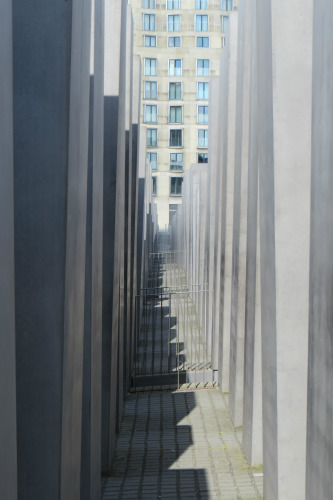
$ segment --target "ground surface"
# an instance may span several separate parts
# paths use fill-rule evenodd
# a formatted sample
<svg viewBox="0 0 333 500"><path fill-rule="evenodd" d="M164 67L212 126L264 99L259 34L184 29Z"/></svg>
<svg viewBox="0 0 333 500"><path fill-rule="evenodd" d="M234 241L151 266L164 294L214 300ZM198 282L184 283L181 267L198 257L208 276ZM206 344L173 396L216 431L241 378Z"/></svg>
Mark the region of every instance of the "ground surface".
<svg viewBox="0 0 333 500"><path fill-rule="evenodd" d="M117 443L116 453L111 477L103 480L102 487L102 500L231 500L242 499L253 500L262 498L262 473L250 470L240 443L242 431L234 429L227 407L227 396L222 395L218 388L168 392L137 393L129 395L126 402L123 420Z"/></svg>

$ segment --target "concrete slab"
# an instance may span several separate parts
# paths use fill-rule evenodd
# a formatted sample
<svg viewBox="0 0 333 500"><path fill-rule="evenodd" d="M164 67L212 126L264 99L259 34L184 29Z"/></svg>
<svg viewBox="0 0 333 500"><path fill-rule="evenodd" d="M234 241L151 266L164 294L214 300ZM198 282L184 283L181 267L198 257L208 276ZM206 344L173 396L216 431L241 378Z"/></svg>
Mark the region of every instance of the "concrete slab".
<svg viewBox="0 0 333 500"><path fill-rule="evenodd" d="M14 210L13 169L13 64L12 41L12 5L10 1L5 1L0 6L0 107L2 111L0 117L0 173L1 177L0 190L0 228L1 233L0 244L0 322L2 326L0 340L0 364L1 368L0 387L0 400L2 409L0 419L0 440L1 444L0 457L0 497L12 500L17 500L17 447L16 424L16 372L15 349L15 302L14 289L15 285L14 262Z"/></svg>

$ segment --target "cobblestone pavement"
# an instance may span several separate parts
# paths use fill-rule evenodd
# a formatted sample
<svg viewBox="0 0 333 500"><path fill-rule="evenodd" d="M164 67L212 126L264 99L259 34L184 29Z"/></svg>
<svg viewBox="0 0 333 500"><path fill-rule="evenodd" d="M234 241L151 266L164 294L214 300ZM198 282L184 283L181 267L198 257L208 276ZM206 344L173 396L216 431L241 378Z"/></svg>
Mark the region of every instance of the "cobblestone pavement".
<svg viewBox="0 0 333 500"><path fill-rule="evenodd" d="M140 393L129 395L126 402L123 421L117 443L116 453L111 477L102 481L102 500L235 500L242 499L253 500L262 498L262 473L254 473L247 462L240 444L241 429L234 429L227 407L227 397L222 395L218 388L169 392Z"/></svg>

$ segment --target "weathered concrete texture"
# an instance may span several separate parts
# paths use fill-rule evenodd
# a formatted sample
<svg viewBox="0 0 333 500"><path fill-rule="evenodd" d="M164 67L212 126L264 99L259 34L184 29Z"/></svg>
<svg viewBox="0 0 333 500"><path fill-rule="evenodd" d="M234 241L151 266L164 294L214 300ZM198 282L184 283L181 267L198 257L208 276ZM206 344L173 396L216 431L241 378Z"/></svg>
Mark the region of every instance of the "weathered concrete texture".
<svg viewBox="0 0 333 500"><path fill-rule="evenodd" d="M15 326L15 306L14 287L15 283L14 266L14 204L13 181L13 81L12 32L12 4L11 0L5 0L0 7L0 158L0 255L0 322L1 326L0 345L0 364L1 368L0 387L1 414L0 421L0 498L11 500L17 500L17 452L16 419Z"/></svg>
<svg viewBox="0 0 333 500"><path fill-rule="evenodd" d="M263 412L265 499L305 498L305 448L307 399L306 390L307 360L307 342L305 333L308 329L309 281L310 210L311 106L312 56L312 1L296 1L291 4L285 3L283 12L281 2L257 0L259 127L260 212L261 262L261 294L263 361ZM292 25L286 21L286 17L296 20Z"/></svg>
<svg viewBox="0 0 333 500"><path fill-rule="evenodd" d="M236 88L237 66L237 30L238 20L237 13L231 12L229 18L228 28L229 36L225 49L225 62L222 66L226 72L223 97L224 101L222 118L224 123L222 133L222 196L221 227L220 274L220 307L215 311L219 316L219 328L221 339L219 371L219 379L223 392L229 392L229 363L231 308L232 257L233 212L235 143L236 109Z"/></svg>
<svg viewBox="0 0 333 500"><path fill-rule="evenodd" d="M91 70L89 132L87 225L86 273L85 294L84 369L82 411L83 415L82 426L81 469L81 487L80 500L98 500L100 493L99 485L101 469L101 377L102 355L102 256L103 234L103 167L104 85L104 3L100 0L94 0L92 7Z"/></svg>
<svg viewBox="0 0 333 500"><path fill-rule="evenodd" d="M238 12L238 37L236 104L235 158L234 169L234 198L232 256L231 322L230 327L230 361L229 384L229 400L231 416L236 427L243 424L243 400L245 313L246 271L246 255L248 168L249 128L249 101L250 79L250 45L251 31L250 2L240 2Z"/></svg>
<svg viewBox="0 0 333 500"><path fill-rule="evenodd" d="M256 23L256 0L252 0L251 5L251 10L248 14L251 22L251 35L250 46L251 56L250 109L248 163L248 190L247 225L246 272L245 335L244 356L244 390L243 421L243 446L249 462L253 465L262 464L263 460L262 425L262 391L261 368L261 326L260 295L260 247L258 191L258 117L257 68Z"/></svg>
<svg viewBox="0 0 333 500"><path fill-rule="evenodd" d="M83 331L88 144L90 27L91 3L87 1L50 6L41 1L36 2L33 11L23 1L13 1L14 110L14 145L15 155L14 178L15 210L15 271L17 395L18 479L18 497L23 498L80 498L80 479Z"/></svg>
<svg viewBox="0 0 333 500"><path fill-rule="evenodd" d="M331 69L333 62L333 34L331 29L333 18L333 3L320 0L314 2L313 63L312 140L312 176L311 199L310 280L308 396L307 440L306 499L332 497L333 485L332 465L333 461L332 393L333 389L332 342L332 280L333 272L332 265L333 237L332 217L333 157L333 126L332 113L333 77Z"/></svg>
<svg viewBox="0 0 333 500"><path fill-rule="evenodd" d="M209 295L207 310L207 331L208 335L207 342L207 350L212 353L212 362L215 370L218 368L218 350L217 346L218 338L218 334L213 327L214 303L214 276L216 271L215 244L217 237L216 226L218 217L217 192L217 188L220 182L220 171L218 159L219 157L218 153L219 141L218 133L219 129L218 125L219 121L219 85L220 79L217 77L212 77L210 81L209 120L210 125L209 130L209 152L208 154L209 162L207 166L208 170L207 195L208 205L206 216L206 234L205 238L206 244L206 255L207 267L205 277L205 282L208 283Z"/></svg>
<svg viewBox="0 0 333 500"><path fill-rule="evenodd" d="M117 215L123 220L123 216L119 214L121 205L124 201L125 188L124 175L125 151L125 85L126 79L125 58L125 52L126 42L126 10L121 0L108 0L105 4L105 24L104 97L104 174L103 243L103 352L102 375L102 471L106 472L110 470L114 448L117 420L118 396L118 354L120 287L121 275L121 256L119 252L119 244L123 250L123 237ZM119 167L122 160L122 168Z"/></svg>

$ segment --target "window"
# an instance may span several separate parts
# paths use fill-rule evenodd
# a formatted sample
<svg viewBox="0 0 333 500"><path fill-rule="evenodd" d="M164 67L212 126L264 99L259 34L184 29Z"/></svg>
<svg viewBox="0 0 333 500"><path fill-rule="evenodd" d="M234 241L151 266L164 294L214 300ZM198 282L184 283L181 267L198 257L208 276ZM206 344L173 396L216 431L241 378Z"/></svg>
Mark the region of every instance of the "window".
<svg viewBox="0 0 333 500"><path fill-rule="evenodd" d="M155 14L143 14L143 29L146 31L155 31L156 29L156 23L155 18L156 20Z"/></svg>
<svg viewBox="0 0 333 500"><path fill-rule="evenodd" d="M145 81L144 84L144 98L147 99L157 99L157 82L151 81Z"/></svg>
<svg viewBox="0 0 333 500"><path fill-rule="evenodd" d="M157 146L157 129L153 129L147 128L147 147L152 147Z"/></svg>
<svg viewBox="0 0 333 500"><path fill-rule="evenodd" d="M156 36L144 35L144 46L147 47L156 47Z"/></svg>
<svg viewBox="0 0 333 500"><path fill-rule="evenodd" d="M152 193L154 196L157 195L157 177L152 177Z"/></svg>
<svg viewBox="0 0 333 500"><path fill-rule="evenodd" d="M148 9L155 9L155 0L143 0L143 8Z"/></svg>
<svg viewBox="0 0 333 500"><path fill-rule="evenodd" d="M208 130L206 129L199 129L198 132L198 148L208 148Z"/></svg>
<svg viewBox="0 0 333 500"><path fill-rule="evenodd" d="M183 136L182 135L182 129L171 129L170 132L170 147L182 147Z"/></svg>
<svg viewBox="0 0 333 500"><path fill-rule="evenodd" d="M168 47L180 47L181 45L181 38L180 36L176 36L174 37L168 37Z"/></svg>
<svg viewBox="0 0 333 500"><path fill-rule="evenodd" d="M210 63L209 59L197 59L197 76L209 76L209 63Z"/></svg>
<svg viewBox="0 0 333 500"><path fill-rule="evenodd" d="M182 193L182 186L183 178L181 177L171 177L170 188L170 194L173 195L181 195Z"/></svg>
<svg viewBox="0 0 333 500"><path fill-rule="evenodd" d="M170 106L169 115L169 123L182 123L182 106Z"/></svg>
<svg viewBox="0 0 333 500"><path fill-rule="evenodd" d="M229 18L228 16L224 15L222 15L221 18L221 30L224 34L225 33L227 25Z"/></svg>
<svg viewBox="0 0 333 500"><path fill-rule="evenodd" d="M171 224L172 219L175 214L177 213L178 205L179 204L169 204L169 224Z"/></svg>
<svg viewBox="0 0 333 500"><path fill-rule="evenodd" d="M209 37L202 37L198 36L196 39L196 46L199 47L209 47Z"/></svg>
<svg viewBox="0 0 333 500"><path fill-rule="evenodd" d="M198 163L208 163L208 153L198 153Z"/></svg>
<svg viewBox="0 0 333 500"><path fill-rule="evenodd" d="M180 82L170 82L169 85L169 99L172 100L182 99L182 83Z"/></svg>
<svg viewBox="0 0 333 500"><path fill-rule="evenodd" d="M152 170L155 171L157 170L157 153L155 152L148 152L147 154L147 158L150 162L152 167Z"/></svg>
<svg viewBox="0 0 333 500"><path fill-rule="evenodd" d="M144 119L145 123L157 123L157 105L150 105L146 104L145 107L145 114Z"/></svg>
<svg viewBox="0 0 333 500"><path fill-rule="evenodd" d="M233 10L233 0L221 0L221 10L225 11L229 11Z"/></svg>
<svg viewBox="0 0 333 500"><path fill-rule="evenodd" d="M183 153L170 153L170 170L173 171L183 171Z"/></svg>
<svg viewBox="0 0 333 500"><path fill-rule="evenodd" d="M170 10L176 10L180 8L179 4L179 0L167 0L167 9Z"/></svg>
<svg viewBox="0 0 333 500"><path fill-rule="evenodd" d="M144 75L149 76L156 76L156 59L146 58L144 60Z"/></svg>
<svg viewBox="0 0 333 500"><path fill-rule="evenodd" d="M208 100L209 98L209 83L207 82L198 82L198 94L197 96L198 100Z"/></svg>
<svg viewBox="0 0 333 500"><path fill-rule="evenodd" d="M178 15L168 15L168 32L177 31L175 32L180 31L180 15L176 14Z"/></svg>
<svg viewBox="0 0 333 500"><path fill-rule="evenodd" d="M207 9L207 0L195 0L195 9Z"/></svg>
<svg viewBox="0 0 333 500"><path fill-rule="evenodd" d="M197 15L195 16L196 18L196 31L208 31L208 15Z"/></svg>
<svg viewBox="0 0 333 500"><path fill-rule="evenodd" d="M223 37L221 40L221 44L222 48L225 47L225 40L227 40Z"/></svg>
<svg viewBox="0 0 333 500"><path fill-rule="evenodd" d="M181 59L170 59L169 62L169 76L181 76L182 70L182 68Z"/></svg>
<svg viewBox="0 0 333 500"><path fill-rule="evenodd" d="M198 106L198 115L197 119L198 123L208 123L208 106Z"/></svg>

